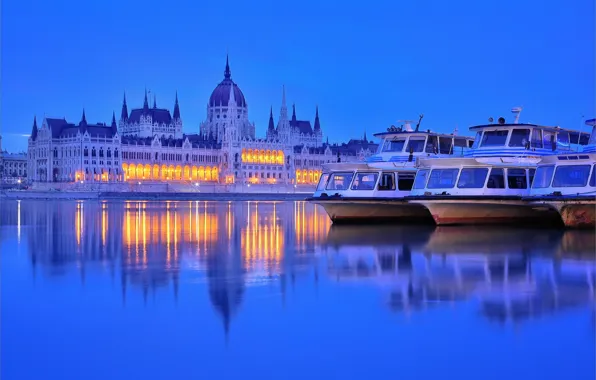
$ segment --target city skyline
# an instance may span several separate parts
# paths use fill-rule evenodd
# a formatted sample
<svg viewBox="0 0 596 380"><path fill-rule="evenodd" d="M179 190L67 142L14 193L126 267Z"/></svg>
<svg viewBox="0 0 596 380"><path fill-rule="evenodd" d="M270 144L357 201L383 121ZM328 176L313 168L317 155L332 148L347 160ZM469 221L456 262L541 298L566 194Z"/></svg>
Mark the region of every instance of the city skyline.
<svg viewBox="0 0 596 380"><path fill-rule="evenodd" d="M25 151L33 117L64 117L68 120L78 120L84 107L89 120L109 123L112 113L118 112L124 90L131 102L142 98L145 87L157 96L158 103L169 104L177 91L187 133L197 133L211 92L220 79L225 53L229 53L235 79L250 101L251 121L255 122L258 136L266 132L270 108L279 109L281 88L285 85L289 104L296 103L300 117L311 119L317 104L331 143L378 132L402 119L425 113L424 126L442 132L466 133L468 126L485 122L489 116L509 118L511 106L524 106L521 120L578 129L594 114L594 4L586 0L569 5L505 2L475 5L453 4L382 4L357 12L362 19L355 19L353 6L303 4L271 7L260 4L225 3L194 7L184 2L163 9L163 17L177 20L176 25L165 28L147 26L153 7L135 1L118 5L119 13L90 4L73 6L71 0L49 5L35 0L28 3L3 3L3 74L2 123L3 147L11 151ZM283 27L279 33L275 19L305 20L301 27ZM41 34L35 25L43 25L49 19L56 21ZM26 11L30 24L17 22ZM102 27L86 28L86 23L94 23ZM86 18L75 17L77 13L86 13ZM194 22L198 14L202 15L201 22ZM232 6L236 12L226 12ZM137 17L128 17L134 11Z"/></svg>

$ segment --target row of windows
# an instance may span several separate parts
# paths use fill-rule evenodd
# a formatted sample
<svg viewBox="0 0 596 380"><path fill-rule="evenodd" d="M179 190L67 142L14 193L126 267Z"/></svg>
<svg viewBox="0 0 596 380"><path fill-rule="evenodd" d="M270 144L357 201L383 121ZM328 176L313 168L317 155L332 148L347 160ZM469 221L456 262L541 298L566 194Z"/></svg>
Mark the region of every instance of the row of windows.
<svg viewBox="0 0 596 380"><path fill-rule="evenodd" d="M457 187L462 189L481 188L485 187L491 189L528 189L528 175L530 185L534 176L535 169L501 168L492 168L489 175L489 168L464 168L460 170L459 168L450 168L446 169L434 169L430 170L430 176L428 169L422 169L418 171L413 189L447 189L454 188L457 181Z"/></svg>
<svg viewBox="0 0 596 380"><path fill-rule="evenodd" d="M212 155L203 155L191 154L165 153L161 153L156 152L152 153L148 152L123 152L123 158L133 160L144 160L148 161L152 159L152 158L156 161L160 160L164 161L191 162L201 162L214 163L218 162L218 156Z"/></svg>
<svg viewBox="0 0 596 380"><path fill-rule="evenodd" d="M383 191L395 191L397 186L398 191L407 191L411 190L414 179L414 173L374 172L347 172L343 173L334 173L330 176L329 174L323 174L317 188L319 190L345 190L349 189L354 190L374 190L376 185L376 190Z"/></svg>
<svg viewBox="0 0 596 380"><path fill-rule="evenodd" d="M570 165L558 166L555 171L555 166L542 166L537 169L535 178L532 187L535 188L546 188L552 186L553 188L568 187L585 187L588 183L589 178L589 186L596 187L596 165L592 166L588 164L586 165Z"/></svg>

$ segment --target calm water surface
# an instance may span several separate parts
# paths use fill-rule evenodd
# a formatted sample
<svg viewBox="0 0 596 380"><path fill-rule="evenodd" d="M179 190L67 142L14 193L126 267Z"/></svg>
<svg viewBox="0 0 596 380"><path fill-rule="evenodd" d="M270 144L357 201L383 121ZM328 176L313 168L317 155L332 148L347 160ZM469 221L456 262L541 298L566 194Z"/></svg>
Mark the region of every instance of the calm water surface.
<svg viewBox="0 0 596 380"><path fill-rule="evenodd" d="M510 229L332 226L323 210L304 202L148 202L2 201L0 216L0 245L2 264L1 333L1 379L423 379L451 378L470 379L595 379L595 233Z"/></svg>

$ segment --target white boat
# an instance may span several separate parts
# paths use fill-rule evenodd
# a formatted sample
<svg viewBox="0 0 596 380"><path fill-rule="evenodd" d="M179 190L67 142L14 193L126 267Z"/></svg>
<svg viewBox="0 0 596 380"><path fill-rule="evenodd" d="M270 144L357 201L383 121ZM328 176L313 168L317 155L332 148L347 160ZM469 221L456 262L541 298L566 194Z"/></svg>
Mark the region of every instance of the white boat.
<svg viewBox="0 0 596 380"><path fill-rule="evenodd" d="M590 141L595 144L586 146L581 153L548 156L542 159L537 168L536 175L530 191L530 196L525 199L538 208L542 206L557 211L566 227L581 228L594 228L596 224L596 123L594 119L587 122L593 122L594 126Z"/></svg>
<svg viewBox="0 0 596 380"><path fill-rule="evenodd" d="M422 205L427 208L438 225L470 224L555 223L559 220L558 216L552 209L531 207L523 198L529 196L536 166L540 162L548 155L569 153L588 143L589 137L588 133L532 124L517 123L517 116L515 122L508 125L502 117L497 124L489 124L472 127L477 133L472 149L464 153L465 158L420 159L418 165L419 170L410 196L406 197L410 203ZM512 111L519 116L520 108Z"/></svg>
<svg viewBox="0 0 596 380"><path fill-rule="evenodd" d="M419 130L420 120L414 130L408 122L401 128L390 127L387 132L374 135L382 140L376 153L364 162L352 163L331 163L323 165L323 173L315 192L309 201L321 205L326 211L333 222L357 222L388 221L397 222L401 220L414 221L432 221L429 212L421 205L405 202L404 197L410 194L417 170L415 166L416 160L421 157L445 157L462 156L473 142L471 138L452 134L442 134Z"/></svg>

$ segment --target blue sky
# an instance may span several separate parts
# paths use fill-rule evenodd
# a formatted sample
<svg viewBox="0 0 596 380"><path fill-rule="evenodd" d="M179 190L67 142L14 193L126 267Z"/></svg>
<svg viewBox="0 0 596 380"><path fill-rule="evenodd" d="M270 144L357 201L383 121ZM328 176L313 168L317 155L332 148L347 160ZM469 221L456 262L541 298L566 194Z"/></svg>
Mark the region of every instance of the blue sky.
<svg viewBox="0 0 596 380"><path fill-rule="evenodd" d="M449 132L457 126L461 135L470 125L484 123L490 116L511 118L510 107L523 105L522 120L579 129L584 118L595 117L595 12L593 0L555 1L488 0L476 2L452 1L382 1L354 2L326 1L276 2L272 1L176 2L135 1L117 2L86 2L67 0L6 0L2 2L2 125L3 147L11 151L26 149L26 138L20 135L30 133L33 116L63 117L78 123L84 106L88 122L109 121L114 110L118 116L124 90L130 107L141 107L145 86L157 95L157 105L173 108L175 91L178 91L185 133L195 133L205 116L208 97L222 77L228 50L233 78L244 92L249 106L249 118L256 123L258 135L264 136L271 105L278 120L282 84L286 84L288 103L296 103L298 118L312 120L318 103L323 130L332 142L382 130L403 118L416 119L419 113L425 113L424 127Z"/></svg>

